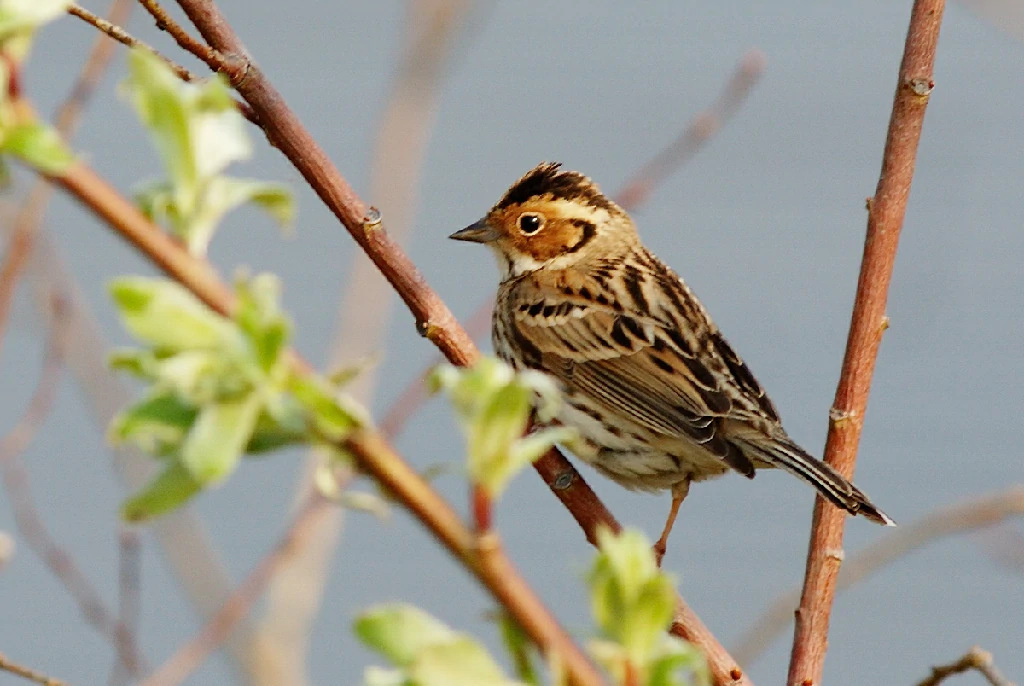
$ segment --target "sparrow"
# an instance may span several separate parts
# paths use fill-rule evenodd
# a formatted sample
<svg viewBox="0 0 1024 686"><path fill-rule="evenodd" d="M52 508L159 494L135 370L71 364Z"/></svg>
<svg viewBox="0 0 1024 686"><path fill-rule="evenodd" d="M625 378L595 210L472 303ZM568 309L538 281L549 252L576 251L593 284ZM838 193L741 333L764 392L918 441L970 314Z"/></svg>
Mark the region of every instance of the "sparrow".
<svg viewBox="0 0 1024 686"><path fill-rule="evenodd" d="M890 527L895 523L849 480L799 446L785 431L776 408L750 370L726 340L685 282L643 245L632 218L585 175L560 169L559 163L542 163L515 182L482 219L451 235L451 239L485 244L495 253L501 275L493 316L492 339L496 355L518 370L531 369L547 373L560 384L565 401L556 421L577 429L580 439L569 448L581 459L626 488L650 491L671 490L672 503L663 531L654 548L660 563L676 517L691 484L734 471L753 479L758 468L780 468L811 484L827 500L850 513Z"/></svg>

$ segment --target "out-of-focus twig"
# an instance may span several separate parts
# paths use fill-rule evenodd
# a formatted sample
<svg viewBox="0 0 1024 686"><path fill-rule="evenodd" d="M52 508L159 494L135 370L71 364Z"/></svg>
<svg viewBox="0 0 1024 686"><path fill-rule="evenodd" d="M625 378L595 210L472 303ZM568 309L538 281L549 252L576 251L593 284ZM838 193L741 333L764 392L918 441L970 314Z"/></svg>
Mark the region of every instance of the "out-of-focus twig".
<svg viewBox="0 0 1024 686"><path fill-rule="evenodd" d="M925 516L916 522L900 527L883 538L849 557L845 562L838 577L836 591L843 591L859 583L898 560L935 541L951 536L990 527L1014 517L1024 516L1024 485L1018 485L1006 490L973 498L969 501L940 509ZM732 653L740 663L749 667L767 650L793 619L793 611L800 599L800 588L794 588L778 596L742 636Z"/></svg>
<svg viewBox="0 0 1024 686"><path fill-rule="evenodd" d="M615 201L626 210L633 210L648 200L653 190L664 182L679 167L691 159L732 119L759 80L765 69L765 56L759 49L751 49L743 55L719 96L710 107L695 116L681 135L660 151L630 177L616 195Z"/></svg>
<svg viewBox="0 0 1024 686"><path fill-rule="evenodd" d="M914 0L882 161L882 168L874 197L868 203L867 233L845 355L832 409L823 459L847 478L852 477L872 378L882 335L887 327L886 304L900 234L906 210L927 103L933 87L934 62L945 0ZM818 685L822 682L830 617L841 560L846 513L818 496L814 508L803 589L797 612L787 684L794 686Z"/></svg>
<svg viewBox="0 0 1024 686"><path fill-rule="evenodd" d="M155 671L146 678L142 686L169 686L180 683L226 640L237 624L250 610L262 593L274 572L289 558L291 546L303 544L305 538L315 532L317 519L327 514L334 507L322 497L317 496L310 499L297 513L294 522L273 548L253 569L197 634L177 651Z"/></svg>
<svg viewBox="0 0 1024 686"><path fill-rule="evenodd" d="M42 178L33 186L11 229L11 233L31 237L23 253L29 256L28 276L38 309L48 315L52 305L52 292L62 293L62 329L74 345L65 351L66 363L89 399L87 406L100 426L107 426L116 412L130 401L130 396L106 367L109 347L67 267L50 238L39 228L53 187ZM200 520L192 510L185 509L162 519L153 525L153 531L178 580L195 608L202 616L211 613L229 593L232 584ZM116 44L101 34L96 40L68 96L58 108L54 118L58 130L68 141L73 136L85 108L100 82L115 52ZM252 627L244 623L228 641L228 654L241 674L256 684L256 676L270 672L266 667L269 651L256 648L257 638ZM122 447L113 450L115 465L130 489L138 489L151 479L156 468L150 459L131 448ZM112 0L107 13L107 22L116 26L126 24L135 0ZM121 631L118 639L121 645L135 644L134 633ZM136 664L129 674L136 675L145 668Z"/></svg>
<svg viewBox="0 0 1024 686"><path fill-rule="evenodd" d="M115 621L103 602L100 595L75 563L73 557L57 543L46 527L33 498L27 471L21 461L20 456L35 437L51 410L58 391L64 348L72 343L67 339L61 326L62 306L59 298L54 298L52 321L43 368L36 388L23 416L0 442L0 476L13 510L17 527L26 544L49 568L67 590L80 609L87 623L91 625L115 647L122 662L134 677L139 675L142 661L132 636L123 641L118 640Z"/></svg>
<svg viewBox="0 0 1024 686"><path fill-rule="evenodd" d="M719 96L712 105L692 118L682 133L634 172L614 196L615 201L626 210L633 211L642 206L657 187L664 183L671 174L688 161L714 137L735 114L758 82L765 68L765 58L761 50L751 49L743 55ZM399 435L407 423L426 400L428 396L425 380L431 369L442 360L436 359L404 388L386 412L380 426L383 434L390 437ZM481 303L466 321L465 329L474 339L478 339L489 329L493 302L492 296Z"/></svg>
<svg viewBox="0 0 1024 686"><path fill-rule="evenodd" d="M16 663L11 661L4 655L0 652L0 672L6 672L42 686L68 686L65 682L55 678L46 675L36 670Z"/></svg>
<svg viewBox="0 0 1024 686"><path fill-rule="evenodd" d="M379 426L382 435L392 440L400 434L419 408L425 403L429 396L426 380L431 371L444 360L439 355L433 362L409 383L387 409ZM475 336L489 328L494 299L489 297L465 322L466 331Z"/></svg>
<svg viewBox="0 0 1024 686"><path fill-rule="evenodd" d="M118 533L119 567L118 581L119 601L115 633L119 645L129 646L137 642L136 636L141 609L140 546L140 537L137 530L127 525L122 525ZM130 675L138 673L138 665L127 665L120 659L114 663L109 683L113 686L130 682ZM128 654L123 649L120 654Z"/></svg>
<svg viewBox="0 0 1024 686"><path fill-rule="evenodd" d="M1005 31L1018 40L1024 41L1024 4L1016 0L960 0L960 4L988 20L995 26Z"/></svg>
<svg viewBox="0 0 1024 686"><path fill-rule="evenodd" d="M982 649L978 646L974 646L962 657L957 661L944 665L932 667L932 672L930 676L919 682L917 686L937 686L951 676L974 670L980 673L991 686L1015 686L994 667L992 654Z"/></svg>
<svg viewBox="0 0 1024 686"><path fill-rule="evenodd" d="M384 211L392 238L400 244L409 242L420 184L422 163L436 118L438 103L452 51L472 4L469 0L411 0L407 5L402 55L377 133L371 171L371 198ZM280 565L271 580L261 629L276 645L293 684L304 683L310 630L320 605L330 563L338 539L343 509L333 508L316 518L316 532L304 538L305 545L291 547L291 556ZM374 264L358 250L345 271L347 278L342 290L328 365L334 369L369 357L380 358L388 350L385 336L396 301L392 292ZM376 379L375 366L367 366L348 388L353 398L370 407ZM311 455L297 485L294 507L309 499L314 488L310 476L322 457Z"/></svg>

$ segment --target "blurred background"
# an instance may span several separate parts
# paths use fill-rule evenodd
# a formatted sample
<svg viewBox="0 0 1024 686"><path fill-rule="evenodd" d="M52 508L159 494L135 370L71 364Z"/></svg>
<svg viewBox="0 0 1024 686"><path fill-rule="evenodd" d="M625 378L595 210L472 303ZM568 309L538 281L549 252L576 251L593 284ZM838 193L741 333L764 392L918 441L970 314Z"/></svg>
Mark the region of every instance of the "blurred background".
<svg viewBox="0 0 1024 686"><path fill-rule="evenodd" d="M731 121L633 212L646 243L689 282L773 397L791 435L813 451L821 450L846 338L865 228L864 200L874 192L910 7L910 0L725 2L294 2L221 0L220 5L256 59L359 194L378 207L433 286L459 317L468 317L497 286L491 256L444 237L481 216L514 180L541 160L558 160L614 191L717 99L742 58L764 70ZM858 462L857 483L903 526L946 506L1022 483L1023 388L1024 130L1024 20L1017 0L948 6L924 132L889 303L890 326L882 345ZM120 465L137 471L147 460L111 454L95 416L121 398L83 361L66 377L43 431L21 456L42 522L114 614L125 586L137 590L141 614L135 638L149 668L160 664L204 625L196 606L212 611L274 546L289 525L307 457L297 450L247 462L223 487L203 494L190 511L141 531L134 579L118 582L123 556L116 510L127 489ZM294 680L261 683L358 683L371 657L350 634L353 613L375 601L408 600L496 645L488 599L409 516L395 508L386 524L366 514L332 511L317 518L226 651L205 662L187 684L258 683L259 662L277 652ZM977 643L990 650L1010 678L1024 679L1024 573L1020 524L1012 521L978 535L943 538L896 561L836 599L826 671L828 684L912 683ZM302 353L318 364L377 352L377 366L358 387L378 418L437 355L399 304L387 318L391 293L357 274L353 242L292 169L252 128L258 156L233 174L291 182L300 202L297 232L287 240L257 211L232 213L211 247L211 257L228 277L239 264L280 274ZM734 646L773 599L802 580L814 491L786 474L765 472L752 482L732 476L692 489L664 560L688 601L726 646ZM108 683L115 657L109 641L88 625L78 604L19 534L10 491L0 496L0 525L17 547L0 572L0 653L76 684ZM501 503L496 519L514 560L569 629L583 635L591 624L581 577L593 554L573 520L532 472L519 477ZM45 216L45 243L57 249L110 344L128 344L104 292L109 277L154 270L92 217L58 193ZM76 151L124 193L162 174L155 152L116 87L126 71L120 48L75 141ZM37 262L21 286L0 359L0 427L14 427L39 380L45 336L33 297L56 268ZM23 86L41 112L51 112L64 97L96 34L82 22L65 17L41 32ZM410 420L396 445L417 468L459 464L463 444L446 405L435 399ZM658 535L670 498L628 493L583 467L581 471L621 521ZM748 667L755 683L779 683L787 668L790 628ZM125 28L201 74L205 70L180 52L138 7ZM893 533L856 518L847 526L846 556ZM464 508L465 480L451 472L434 483L453 502ZM31 180L25 176L4 199L9 218ZM103 14L106 1L82 4Z"/></svg>

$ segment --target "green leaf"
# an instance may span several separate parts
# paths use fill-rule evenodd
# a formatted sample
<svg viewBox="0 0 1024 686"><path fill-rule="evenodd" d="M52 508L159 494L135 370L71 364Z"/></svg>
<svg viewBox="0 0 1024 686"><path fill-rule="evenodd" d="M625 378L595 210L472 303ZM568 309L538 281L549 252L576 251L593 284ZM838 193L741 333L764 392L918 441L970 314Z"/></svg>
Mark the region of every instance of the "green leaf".
<svg viewBox="0 0 1024 686"><path fill-rule="evenodd" d="M193 219L193 232L209 231L217 225L225 214L238 207L247 203L252 203L267 212L279 225L284 231L292 230L295 217L295 206L293 197L288 188L282 184L221 176L210 178L205 188L201 210Z"/></svg>
<svg viewBox="0 0 1024 686"><path fill-rule="evenodd" d="M153 481L141 491L126 501L121 508L121 517L128 522L139 522L165 513L178 508L201 490L201 486L179 462L173 462Z"/></svg>
<svg viewBox="0 0 1024 686"><path fill-rule="evenodd" d="M33 122L19 125L6 132L0 151L15 156L30 166L47 175L60 175L76 160L54 128L39 122Z"/></svg>
<svg viewBox="0 0 1024 686"><path fill-rule="evenodd" d="M647 686L687 686L710 684L710 675L705 658L699 650L690 644L671 636L664 636L662 654L654 659L649 668Z"/></svg>
<svg viewBox="0 0 1024 686"><path fill-rule="evenodd" d="M130 441L145 451L155 455L167 455L177 451L198 415L194 405L186 403L173 393L158 393L144 398L139 402L125 409L114 418L109 429L109 438L114 442Z"/></svg>
<svg viewBox="0 0 1024 686"><path fill-rule="evenodd" d="M364 682L365 686L415 686L406 677L403 670L386 669L374 666L368 666L364 673Z"/></svg>
<svg viewBox="0 0 1024 686"><path fill-rule="evenodd" d="M599 550L589 577L593 615L605 636L623 647L627 659L639 668L648 664L671 619L674 608L674 591L671 579L657 567L649 541L639 531L628 529L617 536L604 527L597 534Z"/></svg>
<svg viewBox="0 0 1024 686"><path fill-rule="evenodd" d="M246 454L259 454L268 452L291 445L302 444L310 440L304 423L294 424L290 423L282 424L272 417L265 409L260 415L255 429L246 446Z"/></svg>
<svg viewBox="0 0 1024 686"><path fill-rule="evenodd" d="M427 613L411 605L400 603L393 603L373 607L361 613L355 620L354 629L356 636L365 644L379 653L396 666L407 667L426 646L440 642L452 640L455 634L450 628Z"/></svg>
<svg viewBox="0 0 1024 686"><path fill-rule="evenodd" d="M193 207L198 190L199 174L193 152L193 140L190 122L190 112L184 96L186 86L162 59L146 49L137 46L129 54L129 75L124 84L137 113L152 137L178 195L174 203L189 210Z"/></svg>
<svg viewBox="0 0 1024 686"><path fill-rule="evenodd" d="M453 640L432 644L422 650L408 670L413 682L419 686L513 686L516 682L509 680L490 656L479 643L467 636L461 636Z"/></svg>
<svg viewBox="0 0 1024 686"><path fill-rule="evenodd" d="M509 653L518 678L525 683L531 686L539 686L540 682L538 674L533 662L534 648L528 637L519 624L505 612L500 618L501 637Z"/></svg>
<svg viewBox="0 0 1024 686"><path fill-rule="evenodd" d="M236 292L238 296L238 307L234 316L235 321L246 336L255 355L257 363L263 371L269 373L279 362L289 340L291 331L291 323L279 308L280 292L280 280L269 274L261 274L250 280L239 278L236 282Z"/></svg>
<svg viewBox="0 0 1024 686"><path fill-rule="evenodd" d="M136 277L124 277L113 280L109 288L125 327L138 339L153 346L171 351L194 349L220 349L226 347L238 348L239 338L231 322L209 308L183 287L174 282L163 279Z"/></svg>
<svg viewBox="0 0 1024 686"><path fill-rule="evenodd" d="M309 413L312 424L325 440L335 442L340 441L365 422L365 418L353 413L354 407L345 408L320 379L312 377L292 378L289 388L298 402L302 404Z"/></svg>
<svg viewBox="0 0 1024 686"><path fill-rule="evenodd" d="M206 485L220 481L235 469L253 433L262 405L262 399L255 392L241 400L213 403L202 407L199 415L182 447L181 460L189 472L197 482Z"/></svg>
<svg viewBox="0 0 1024 686"><path fill-rule="evenodd" d="M71 3L70 0L3 0L0 4L0 41L5 41L15 35L20 34L27 34L44 24L55 19L64 14Z"/></svg>

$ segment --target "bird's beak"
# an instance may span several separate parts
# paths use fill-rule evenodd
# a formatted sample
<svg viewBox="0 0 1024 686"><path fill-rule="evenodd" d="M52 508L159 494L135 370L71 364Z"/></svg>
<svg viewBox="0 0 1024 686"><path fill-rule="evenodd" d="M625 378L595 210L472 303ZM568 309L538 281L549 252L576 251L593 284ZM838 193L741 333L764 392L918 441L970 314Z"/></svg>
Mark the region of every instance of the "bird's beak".
<svg viewBox="0 0 1024 686"><path fill-rule="evenodd" d="M484 244L490 243L498 239L499 233L488 223L486 219L482 219L450 235L449 239L479 243Z"/></svg>

